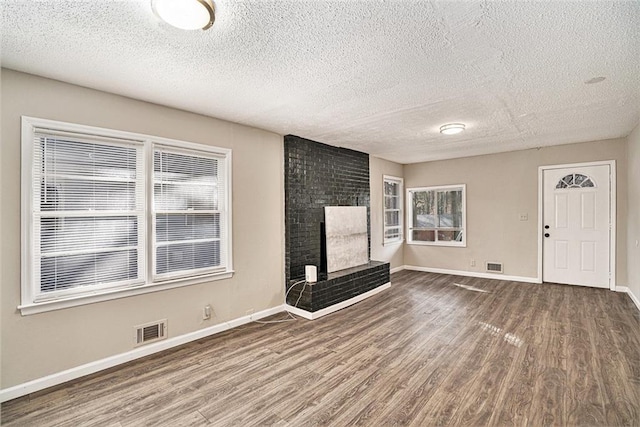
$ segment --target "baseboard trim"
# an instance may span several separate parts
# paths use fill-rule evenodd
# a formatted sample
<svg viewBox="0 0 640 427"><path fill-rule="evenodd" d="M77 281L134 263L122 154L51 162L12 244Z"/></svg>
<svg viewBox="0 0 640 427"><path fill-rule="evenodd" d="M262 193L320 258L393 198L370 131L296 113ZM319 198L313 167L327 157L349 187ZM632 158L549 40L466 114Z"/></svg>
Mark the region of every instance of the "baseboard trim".
<svg viewBox="0 0 640 427"><path fill-rule="evenodd" d="M406 266L402 265L403 266L396 267L392 269L390 269L390 274L391 274L404 270Z"/></svg>
<svg viewBox="0 0 640 427"><path fill-rule="evenodd" d="M616 292L620 292L627 293L628 295L636 306L639 311L640 311L640 301L627 286L616 286Z"/></svg>
<svg viewBox="0 0 640 427"><path fill-rule="evenodd" d="M302 317L309 320L313 320L332 313L347 307L361 301L387 289L392 285L389 282L374 289L341 302L317 311L311 312L285 304L285 309L291 313Z"/></svg>
<svg viewBox="0 0 640 427"><path fill-rule="evenodd" d="M0 390L0 403L76 379L140 358L225 331L284 311L284 304L272 308L215 325L189 333L151 344L123 353L92 362L8 388Z"/></svg>
<svg viewBox="0 0 640 427"><path fill-rule="evenodd" d="M424 267L406 265L402 267L407 270L427 272L463 276L470 277L485 278L498 280L513 281L539 284L543 282L537 278L520 276L514 276L499 274L457 270L452 270L436 268Z"/></svg>

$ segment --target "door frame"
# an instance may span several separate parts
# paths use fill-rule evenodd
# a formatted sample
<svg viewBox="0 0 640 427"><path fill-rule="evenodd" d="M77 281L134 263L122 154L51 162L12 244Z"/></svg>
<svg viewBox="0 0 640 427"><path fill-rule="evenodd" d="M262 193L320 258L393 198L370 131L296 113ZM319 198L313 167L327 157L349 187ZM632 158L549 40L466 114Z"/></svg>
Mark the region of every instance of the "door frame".
<svg viewBox="0 0 640 427"><path fill-rule="evenodd" d="M616 291L616 160L610 160L608 161L601 161L578 163L541 166L538 169L538 264L537 275L538 283L543 283L543 224L544 220L543 199L543 193L544 187L543 174L545 170L606 165L610 166L610 205L609 252L609 290Z"/></svg>

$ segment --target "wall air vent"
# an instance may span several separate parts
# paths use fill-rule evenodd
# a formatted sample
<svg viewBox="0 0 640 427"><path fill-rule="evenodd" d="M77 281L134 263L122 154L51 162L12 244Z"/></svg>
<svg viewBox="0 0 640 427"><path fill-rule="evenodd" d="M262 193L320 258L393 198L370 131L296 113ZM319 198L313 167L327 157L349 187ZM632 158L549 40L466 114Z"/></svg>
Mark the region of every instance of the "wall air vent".
<svg viewBox="0 0 640 427"><path fill-rule="evenodd" d="M498 273L503 273L503 265L502 263L494 262L487 262L486 265L486 270L487 272Z"/></svg>
<svg viewBox="0 0 640 427"><path fill-rule="evenodd" d="M135 329L135 340L136 346L164 339L167 337L167 320L163 319L158 321L142 325L136 326Z"/></svg>

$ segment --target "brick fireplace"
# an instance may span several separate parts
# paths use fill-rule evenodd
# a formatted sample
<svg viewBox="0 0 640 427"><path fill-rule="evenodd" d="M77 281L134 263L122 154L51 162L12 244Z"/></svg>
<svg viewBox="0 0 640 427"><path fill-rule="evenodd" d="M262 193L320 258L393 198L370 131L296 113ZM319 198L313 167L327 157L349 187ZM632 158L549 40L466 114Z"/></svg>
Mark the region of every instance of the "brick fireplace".
<svg viewBox="0 0 640 427"><path fill-rule="evenodd" d="M324 206L361 206L367 208L367 260L370 256L370 215L369 154L328 145L291 135L284 137L285 197L285 254L286 288L303 279L305 264L318 266L318 283L307 284L301 297L302 284L292 289L287 298L287 305L293 305L300 299L297 307L307 312L314 313L374 291L389 282L389 263L370 261L366 264L327 274L326 252L324 237Z"/></svg>

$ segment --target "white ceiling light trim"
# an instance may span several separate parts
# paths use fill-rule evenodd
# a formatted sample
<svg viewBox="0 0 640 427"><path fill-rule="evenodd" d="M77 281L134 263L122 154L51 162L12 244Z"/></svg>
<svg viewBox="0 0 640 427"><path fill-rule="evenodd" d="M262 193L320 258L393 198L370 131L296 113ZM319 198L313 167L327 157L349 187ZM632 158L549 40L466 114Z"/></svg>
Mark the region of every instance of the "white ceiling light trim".
<svg viewBox="0 0 640 427"><path fill-rule="evenodd" d="M209 0L151 0L152 8L154 12L158 17L174 27L185 30L194 30L201 29L205 30L211 27L215 21L215 17L213 3Z"/></svg>
<svg viewBox="0 0 640 427"><path fill-rule="evenodd" d="M449 123L451 124L446 124L441 126L440 129L440 133L447 135L452 135L460 133L464 131L466 127L465 124L459 123Z"/></svg>

